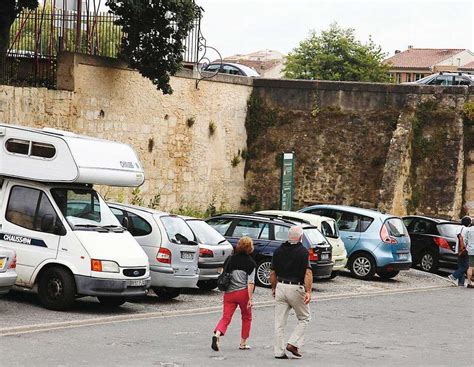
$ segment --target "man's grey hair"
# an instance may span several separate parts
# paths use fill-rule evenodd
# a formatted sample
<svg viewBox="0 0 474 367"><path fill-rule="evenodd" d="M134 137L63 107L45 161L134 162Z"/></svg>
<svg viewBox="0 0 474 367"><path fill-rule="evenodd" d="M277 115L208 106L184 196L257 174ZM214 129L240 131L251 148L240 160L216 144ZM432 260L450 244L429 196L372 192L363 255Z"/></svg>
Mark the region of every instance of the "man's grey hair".
<svg viewBox="0 0 474 367"><path fill-rule="evenodd" d="M288 242L295 244L299 242L300 242L301 239L303 235L303 230L301 226L293 225L295 226L290 227L290 229L288 233Z"/></svg>

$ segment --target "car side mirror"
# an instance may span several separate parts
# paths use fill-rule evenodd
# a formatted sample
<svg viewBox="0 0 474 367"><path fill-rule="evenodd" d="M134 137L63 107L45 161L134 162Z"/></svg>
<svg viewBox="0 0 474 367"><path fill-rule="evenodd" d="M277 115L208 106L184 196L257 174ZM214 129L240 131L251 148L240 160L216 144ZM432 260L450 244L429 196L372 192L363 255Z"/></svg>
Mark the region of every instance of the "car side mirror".
<svg viewBox="0 0 474 367"><path fill-rule="evenodd" d="M128 217L124 216L122 219L121 223L123 227L127 229L128 230L129 230L129 226L130 224Z"/></svg>

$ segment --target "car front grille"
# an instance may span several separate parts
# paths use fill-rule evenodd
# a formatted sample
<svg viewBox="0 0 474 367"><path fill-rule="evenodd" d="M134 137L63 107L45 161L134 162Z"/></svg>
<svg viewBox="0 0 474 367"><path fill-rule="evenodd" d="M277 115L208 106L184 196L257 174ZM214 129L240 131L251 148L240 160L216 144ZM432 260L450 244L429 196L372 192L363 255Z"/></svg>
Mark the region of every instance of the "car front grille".
<svg viewBox="0 0 474 367"><path fill-rule="evenodd" d="M142 276L146 273L146 269L142 268L139 268L135 269L124 269L123 272L124 275L130 277L138 277Z"/></svg>

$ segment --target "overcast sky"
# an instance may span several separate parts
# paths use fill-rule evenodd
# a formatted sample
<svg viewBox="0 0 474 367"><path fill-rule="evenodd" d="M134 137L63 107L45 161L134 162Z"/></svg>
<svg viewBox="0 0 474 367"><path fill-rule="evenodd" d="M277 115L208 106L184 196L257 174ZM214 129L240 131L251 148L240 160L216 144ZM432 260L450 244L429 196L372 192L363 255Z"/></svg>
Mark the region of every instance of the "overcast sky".
<svg viewBox="0 0 474 367"><path fill-rule="evenodd" d="M286 53L292 50L313 29L317 31L327 29L330 24L335 21L341 26L355 28L358 39L365 42L370 34L376 43L381 45L385 53L392 55L396 49L405 50L408 45L426 48L468 48L474 52L474 0L196 0L205 10L202 26L203 33L209 45L216 47L224 57L238 53L247 53L263 49L273 49Z"/></svg>

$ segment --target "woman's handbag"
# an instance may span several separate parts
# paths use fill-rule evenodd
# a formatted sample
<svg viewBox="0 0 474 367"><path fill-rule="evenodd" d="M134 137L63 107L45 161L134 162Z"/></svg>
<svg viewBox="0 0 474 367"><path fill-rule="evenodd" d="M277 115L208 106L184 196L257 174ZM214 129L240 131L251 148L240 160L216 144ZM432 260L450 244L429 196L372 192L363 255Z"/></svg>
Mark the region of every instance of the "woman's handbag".
<svg viewBox="0 0 474 367"><path fill-rule="evenodd" d="M229 271L229 269L231 261L231 257L229 257L224 266L223 272L221 273L217 279L217 285L218 289L222 291L226 291L229 288L231 280L231 274Z"/></svg>

